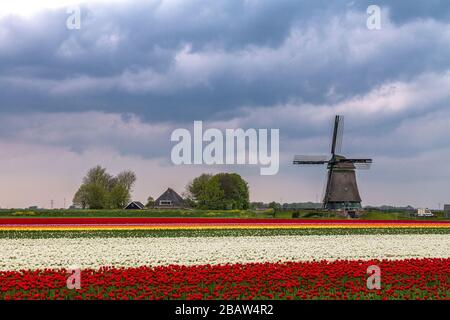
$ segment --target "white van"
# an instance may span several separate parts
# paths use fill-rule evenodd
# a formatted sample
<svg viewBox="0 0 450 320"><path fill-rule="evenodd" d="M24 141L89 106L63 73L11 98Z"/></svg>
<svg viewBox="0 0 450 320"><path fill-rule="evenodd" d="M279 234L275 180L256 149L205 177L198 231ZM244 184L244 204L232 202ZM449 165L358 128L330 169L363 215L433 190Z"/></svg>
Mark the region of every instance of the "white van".
<svg viewBox="0 0 450 320"><path fill-rule="evenodd" d="M434 214L428 209L421 208L417 210L417 216L420 217L434 217Z"/></svg>

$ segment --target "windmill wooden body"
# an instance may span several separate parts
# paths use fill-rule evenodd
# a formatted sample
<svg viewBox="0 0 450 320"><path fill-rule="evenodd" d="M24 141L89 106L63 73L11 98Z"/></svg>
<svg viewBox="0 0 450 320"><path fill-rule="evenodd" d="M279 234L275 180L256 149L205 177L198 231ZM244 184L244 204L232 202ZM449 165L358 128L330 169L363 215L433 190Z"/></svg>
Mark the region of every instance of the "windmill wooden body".
<svg viewBox="0 0 450 320"><path fill-rule="evenodd" d="M365 158L349 159L339 154L341 150L343 134L343 127L344 125L343 116L336 116L334 126L331 150L331 157L329 160L327 156L314 156L298 155L294 157L293 163L299 165L327 165L328 173L326 187L323 202L324 208L330 210L338 210L353 211L361 209L361 197L358 190L355 169L368 169L372 163L372 159Z"/></svg>

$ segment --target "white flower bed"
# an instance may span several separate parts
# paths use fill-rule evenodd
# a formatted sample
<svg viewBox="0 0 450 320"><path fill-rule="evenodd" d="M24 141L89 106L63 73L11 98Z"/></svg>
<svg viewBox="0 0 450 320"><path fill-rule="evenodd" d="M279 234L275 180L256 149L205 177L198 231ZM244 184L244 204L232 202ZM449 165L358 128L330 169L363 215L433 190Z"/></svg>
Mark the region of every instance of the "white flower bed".
<svg viewBox="0 0 450 320"><path fill-rule="evenodd" d="M244 237L214 237L144 238L84 238L68 239L64 238L46 239L0 239L0 270L51 268L69 268L75 266L82 268L97 268L101 266L127 266L181 264L185 265L200 264L236 263L289 261L351 259L365 259L378 258L397 259L427 257L450 257L450 236L443 234L429 234L425 235L368 235L302 236Z"/></svg>

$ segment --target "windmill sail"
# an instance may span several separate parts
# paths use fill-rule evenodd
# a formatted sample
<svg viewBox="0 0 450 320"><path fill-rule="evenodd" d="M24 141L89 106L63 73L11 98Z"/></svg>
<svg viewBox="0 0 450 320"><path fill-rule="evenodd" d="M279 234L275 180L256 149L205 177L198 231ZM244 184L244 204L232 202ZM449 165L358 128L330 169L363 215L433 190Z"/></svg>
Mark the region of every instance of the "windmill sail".
<svg viewBox="0 0 450 320"><path fill-rule="evenodd" d="M334 155L341 152L342 146L343 136L344 124L344 120L343 116L337 115L335 118L332 141L331 154Z"/></svg>
<svg viewBox="0 0 450 320"><path fill-rule="evenodd" d="M295 155L294 158L293 162L294 164L311 165L322 165L328 163L327 156L323 155Z"/></svg>

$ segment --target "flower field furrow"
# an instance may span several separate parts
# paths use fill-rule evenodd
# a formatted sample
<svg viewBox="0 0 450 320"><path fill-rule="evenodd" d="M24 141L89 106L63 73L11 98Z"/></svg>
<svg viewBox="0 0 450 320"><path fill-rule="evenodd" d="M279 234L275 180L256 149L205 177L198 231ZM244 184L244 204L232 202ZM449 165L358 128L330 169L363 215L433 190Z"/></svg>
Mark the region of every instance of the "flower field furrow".
<svg viewBox="0 0 450 320"><path fill-rule="evenodd" d="M166 237L222 237L257 236L262 237L266 236L325 235L380 234L445 234L450 235L450 228L392 228L327 228L322 228L220 228L208 228L192 229L188 228L182 229L88 229L71 230L69 229L23 230L4 230L0 231L0 238L9 238L13 239L26 238L32 238L36 239L47 238L106 238L110 237L119 238Z"/></svg>
<svg viewBox="0 0 450 320"><path fill-rule="evenodd" d="M37 225L42 224L49 225L74 224L97 225L114 224L118 225L127 224L161 224L165 225L170 224L210 224L214 225L221 224L284 224L295 225L299 224L303 225L314 224L341 224L348 225L367 224L371 225L384 224L394 225L401 224L412 224L420 226L433 225L450 225L450 221L435 221L413 220L346 220L330 219L308 220L288 219L250 218L246 219L234 218L141 218L137 217L123 218L118 217L116 218L0 218L0 225Z"/></svg>
<svg viewBox="0 0 450 320"><path fill-rule="evenodd" d="M339 220L304 220L282 219L234 219L200 218L84 218L4 218L0 220L0 231L71 231L122 230L152 230L205 229L320 229L324 228L329 229L356 229L383 228L381 229L393 228L397 229L404 228L441 229L445 229L450 230L450 222L440 221L371 221Z"/></svg>
<svg viewBox="0 0 450 320"><path fill-rule="evenodd" d="M410 220L398 221L263 219L180 218L1 218L0 226L0 299L449 299L450 221L420 221ZM382 269L382 290L369 290L366 283L368 266L374 264ZM67 268L80 268L82 287L76 290L67 288Z"/></svg>
<svg viewBox="0 0 450 320"><path fill-rule="evenodd" d="M443 234L422 234L410 235L403 235L341 235L279 236L251 237L247 236L225 237L121 238L69 238L29 239L0 239L0 270L38 269L47 268L67 268L71 266L77 266L81 268L99 268L103 266L129 267L146 265L151 266L176 264L181 265L239 263L318 260L355 259L376 259L435 258L450 258L450 236Z"/></svg>
<svg viewBox="0 0 450 320"><path fill-rule="evenodd" d="M177 266L125 268L106 268L81 270L81 289L72 290L66 289L67 271L63 269L53 270L49 269L32 271L0 271L0 299L7 299L164 299L186 299L190 300L205 299L337 299L450 299L450 258L445 259L411 259L395 261L381 260L357 261L334 261L236 264L218 265ZM383 271L380 289L368 289L366 283L366 270L371 265L378 265Z"/></svg>
<svg viewBox="0 0 450 320"><path fill-rule="evenodd" d="M0 231L63 231L104 230L180 230L216 229L220 230L227 229L325 229L359 229L363 228L368 229L402 229L417 228L416 225L362 225L282 225L278 224L268 225L233 225L230 224L226 225L44 225L22 226L14 226L0 227ZM422 229L445 229L450 230L450 227L445 225L427 225Z"/></svg>

